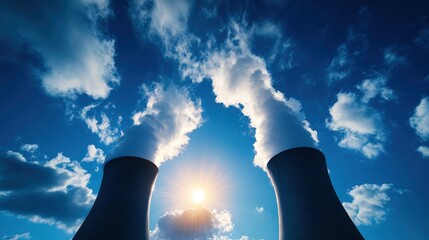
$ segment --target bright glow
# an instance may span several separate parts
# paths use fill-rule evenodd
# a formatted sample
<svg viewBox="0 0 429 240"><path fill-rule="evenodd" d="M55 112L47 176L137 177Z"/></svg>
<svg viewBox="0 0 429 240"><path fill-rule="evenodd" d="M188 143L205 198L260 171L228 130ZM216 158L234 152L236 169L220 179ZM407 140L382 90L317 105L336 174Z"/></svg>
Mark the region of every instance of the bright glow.
<svg viewBox="0 0 429 240"><path fill-rule="evenodd" d="M205 198L205 192L203 190L199 189L194 189L191 195L191 201L196 204L202 204L204 202Z"/></svg>
<svg viewBox="0 0 429 240"><path fill-rule="evenodd" d="M211 157L197 156L194 161L189 160L173 161L169 163L174 170L169 176L164 179L160 177L159 181L165 181L163 187L157 189L153 192L152 201L161 202L170 209L181 209L198 208L200 207L210 209L229 209L233 208L229 205L230 193L234 191L231 189L237 189L236 182L232 179L230 174L226 171L224 166L220 167L216 163L220 162Z"/></svg>

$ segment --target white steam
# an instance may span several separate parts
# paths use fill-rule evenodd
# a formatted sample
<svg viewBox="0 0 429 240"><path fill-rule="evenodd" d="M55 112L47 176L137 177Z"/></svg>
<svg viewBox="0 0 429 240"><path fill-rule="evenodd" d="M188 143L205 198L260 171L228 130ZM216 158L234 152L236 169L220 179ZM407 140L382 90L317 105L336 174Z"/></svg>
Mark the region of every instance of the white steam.
<svg viewBox="0 0 429 240"><path fill-rule="evenodd" d="M247 41L248 37L238 24L233 23L229 33L230 35L224 48L219 51L214 51L209 54L208 61L201 67L212 81L213 90L216 95L216 101L225 105L226 107L233 106L240 109L245 116L249 117L251 127L255 128L255 139L254 148L256 152L254 160L254 165L258 166L265 170L267 162L276 154L290 148L305 146L309 146L314 147L317 142L317 132L311 129L308 122L305 118L304 114L300 112L301 108L301 104L298 100L291 98L287 99L283 94L275 89L272 84L272 80L267 68L265 61L261 58L253 54L249 48ZM201 79L193 79L197 81L201 81Z"/></svg>
<svg viewBox="0 0 429 240"><path fill-rule="evenodd" d="M192 4L184 0L180 6L176 6L178 13L164 18L165 13L176 11L172 5L164 5L165 1L154 1L153 5L141 0L136 0L132 10L134 23L142 33L147 33L141 30L149 28L151 33L159 37L161 43L165 49L165 56L178 61L179 69L183 78L190 78L194 82L199 83L205 79L211 79L216 101L227 107L233 106L241 110L243 114L249 118L251 127L255 129L255 140L254 147L256 154L254 160L254 165L266 170L266 165L271 158L278 153L287 149L304 146L314 146L317 142L317 132L311 129L309 123L301 111L301 104L297 99L287 98L273 87L272 80L264 59L255 55L250 48L253 38L262 32L277 39L275 45L280 45L281 33L274 25L267 23L246 28L246 23L241 25L233 21L228 27L228 35L225 44L219 49L215 48L217 42L210 39L206 42L187 30L187 20ZM269 57L272 61L278 51L278 46L275 46ZM199 48L198 52L191 49L195 47Z"/></svg>
<svg viewBox="0 0 429 240"><path fill-rule="evenodd" d="M126 156L134 156L143 158L152 161L159 166L165 161L171 159L179 154L185 147L188 143L190 139L188 135L202 124L202 108L199 100L193 101L190 97L187 88L179 88L172 85L166 87L160 84L155 84L152 90L143 85L142 89L147 99L146 109L140 111L136 111L132 117L135 124L128 129L108 158L110 160L117 157Z"/></svg>

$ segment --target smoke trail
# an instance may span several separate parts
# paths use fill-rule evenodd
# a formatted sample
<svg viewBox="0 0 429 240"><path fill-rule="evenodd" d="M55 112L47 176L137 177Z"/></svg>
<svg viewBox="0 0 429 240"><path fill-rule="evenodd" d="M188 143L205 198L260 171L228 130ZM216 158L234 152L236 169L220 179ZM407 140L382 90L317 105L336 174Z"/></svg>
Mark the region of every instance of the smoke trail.
<svg viewBox="0 0 429 240"><path fill-rule="evenodd" d="M187 88L179 88L173 85L170 85L166 87L160 84L154 84L153 90L144 85L142 87L144 93L147 98L146 108L142 111L137 111L133 114L132 118L134 122L133 126L128 129L120 140L107 159L111 159L122 156L132 156L141 157L152 161L159 166L165 161L177 156L185 147L188 143L190 139L188 135L202 124L202 108L199 100L193 101L190 97Z"/></svg>
<svg viewBox="0 0 429 240"><path fill-rule="evenodd" d="M300 112L301 108L301 104L298 100L291 98L287 99L283 94L275 89L272 84L272 80L265 63L263 59L254 55L249 48L247 41L248 37L238 24L232 23L228 38L225 47L218 51L214 51L209 54L207 62L201 66L201 69L206 72L212 82L213 90L216 95L216 101L225 105L226 107L233 106L240 109L245 116L249 117L251 127L255 128L255 139L254 148L256 152L254 160L254 165L258 166L265 170L267 162L276 154L284 150L296 147L305 146L313 147L318 142L317 137L317 132L311 129L308 121L305 120L304 114ZM194 81L201 81L201 79L194 79Z"/></svg>

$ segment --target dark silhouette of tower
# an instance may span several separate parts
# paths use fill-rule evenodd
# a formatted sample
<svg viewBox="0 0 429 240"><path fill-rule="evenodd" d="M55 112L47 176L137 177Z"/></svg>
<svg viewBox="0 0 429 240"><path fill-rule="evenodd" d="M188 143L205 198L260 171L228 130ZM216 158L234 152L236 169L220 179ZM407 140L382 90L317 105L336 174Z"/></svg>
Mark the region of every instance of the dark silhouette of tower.
<svg viewBox="0 0 429 240"><path fill-rule="evenodd" d="M124 240L149 240L149 208L152 189L158 173L158 169L155 164L145 159L134 157L120 157L107 162L104 167L104 172L101 186L96 200L89 214L76 234L73 239L76 240L107 240L111 239Z"/></svg>
<svg viewBox="0 0 429 240"><path fill-rule="evenodd" d="M308 147L298 147L281 152L276 155L269 161L267 166L275 189L278 207L279 223L279 239L282 240L350 240L364 239L346 212L337 196L330 180L326 165L326 161L322 152L316 149Z"/></svg>

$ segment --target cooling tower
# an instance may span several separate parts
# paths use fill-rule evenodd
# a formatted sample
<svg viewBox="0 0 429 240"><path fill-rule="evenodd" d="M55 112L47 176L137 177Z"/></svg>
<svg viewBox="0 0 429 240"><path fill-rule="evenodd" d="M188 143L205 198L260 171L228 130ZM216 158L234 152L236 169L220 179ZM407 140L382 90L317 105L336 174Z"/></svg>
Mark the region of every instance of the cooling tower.
<svg viewBox="0 0 429 240"><path fill-rule="evenodd" d="M324 239L329 240L345 240L364 239L346 212L336 194L329 177L326 165L326 161L322 152L316 149L308 147L300 147L284 151L276 155L269 161L267 166L272 179L276 194L278 208L279 222L279 240L320 240Z"/></svg>
<svg viewBox="0 0 429 240"><path fill-rule="evenodd" d="M104 167L104 173L100 189L96 200L89 214L76 234L73 239L76 240L106 240L110 239L145 240L149 240L149 211L150 199L153 185L157 177L158 169L155 164L145 159L134 157L120 157L107 162Z"/></svg>

